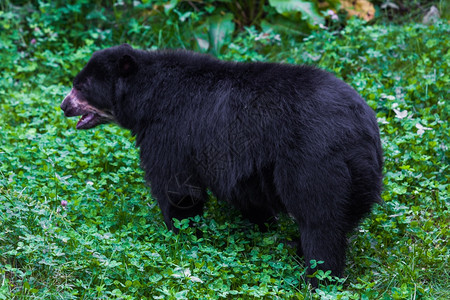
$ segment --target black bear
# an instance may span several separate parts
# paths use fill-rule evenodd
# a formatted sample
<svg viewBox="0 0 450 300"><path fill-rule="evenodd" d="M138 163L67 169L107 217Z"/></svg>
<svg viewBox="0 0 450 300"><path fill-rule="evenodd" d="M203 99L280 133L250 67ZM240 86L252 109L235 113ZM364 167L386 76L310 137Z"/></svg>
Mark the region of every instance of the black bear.
<svg viewBox="0 0 450 300"><path fill-rule="evenodd" d="M217 198L235 204L247 218L261 227L278 213L285 212L295 219L300 229L299 252L308 264L312 259L325 261L319 268L341 277L344 266L347 235L381 198L383 159L378 127L374 112L350 86L325 71L313 67L271 63L241 63L221 61L209 56L181 50L142 51L125 44L95 52L87 64L74 79L72 90L62 103L61 108L67 117L82 116L77 125L77 129L88 129L102 123L113 122L132 131L140 148L141 163L154 196L157 200L169 228L173 229L173 218L182 219L201 214L209 189Z"/></svg>

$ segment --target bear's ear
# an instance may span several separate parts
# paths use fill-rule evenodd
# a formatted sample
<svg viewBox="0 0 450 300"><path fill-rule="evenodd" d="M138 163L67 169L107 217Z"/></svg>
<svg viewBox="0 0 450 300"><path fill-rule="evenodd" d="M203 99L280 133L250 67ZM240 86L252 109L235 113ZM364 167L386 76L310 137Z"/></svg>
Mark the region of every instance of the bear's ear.
<svg viewBox="0 0 450 300"><path fill-rule="evenodd" d="M134 58L128 54L124 54L119 60L118 64L119 72L120 76L125 77L135 73L137 70L137 64Z"/></svg>

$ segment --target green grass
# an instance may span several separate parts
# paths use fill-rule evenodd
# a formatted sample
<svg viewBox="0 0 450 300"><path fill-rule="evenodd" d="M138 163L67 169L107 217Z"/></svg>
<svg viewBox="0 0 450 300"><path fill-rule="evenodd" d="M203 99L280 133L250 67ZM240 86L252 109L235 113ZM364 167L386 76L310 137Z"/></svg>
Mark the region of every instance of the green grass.
<svg viewBox="0 0 450 300"><path fill-rule="evenodd" d="M264 35L251 28L236 36L220 56L225 59L274 61L315 64L336 74L357 89L377 113L385 154L384 204L377 207L350 238L345 281L311 292L301 279L304 269L290 242L298 235L295 224L285 217L267 233L261 233L227 204L211 199L204 215L194 219L204 236L198 239L185 222L180 222L181 233L177 235L166 230L158 207L145 184L133 139L128 132L110 124L90 131L75 131L75 120L65 118L58 106L69 89L71 80L94 50L125 41L113 36L100 40L79 38L75 33L64 32L60 23L47 20L39 11L28 16L12 11L0 13L0 226L0 299L36 298L41 299L197 299L235 299L264 298L273 299L450 299L449 226L450 222L449 118L450 25L444 22L429 26L415 25L366 27L354 20L339 34L322 30L314 33L303 42L269 33ZM138 41L133 46L149 47ZM92 26L85 34L96 33ZM175 35L162 40L176 40ZM160 46L177 46L169 43Z"/></svg>

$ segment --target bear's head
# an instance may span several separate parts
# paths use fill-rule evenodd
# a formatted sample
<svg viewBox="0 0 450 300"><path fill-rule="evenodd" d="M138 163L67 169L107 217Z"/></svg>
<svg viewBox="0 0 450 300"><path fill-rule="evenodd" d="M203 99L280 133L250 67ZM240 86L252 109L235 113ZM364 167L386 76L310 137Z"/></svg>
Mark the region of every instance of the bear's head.
<svg viewBox="0 0 450 300"><path fill-rule="evenodd" d="M137 64L133 55L134 51L132 47L126 44L102 50L95 52L87 64L73 80L73 86L70 92L64 99L60 106L66 117L82 116L75 127L78 129L89 129L101 124L112 122L117 122L114 110L115 104L115 88L120 78L124 78L136 72L137 70Z"/></svg>

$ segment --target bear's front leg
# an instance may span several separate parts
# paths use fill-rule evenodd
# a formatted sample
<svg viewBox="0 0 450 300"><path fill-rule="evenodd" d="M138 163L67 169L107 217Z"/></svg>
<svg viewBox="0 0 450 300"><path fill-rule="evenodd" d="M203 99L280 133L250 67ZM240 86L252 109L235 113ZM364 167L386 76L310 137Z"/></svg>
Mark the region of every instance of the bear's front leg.
<svg viewBox="0 0 450 300"><path fill-rule="evenodd" d="M169 178L168 180L164 181L159 180L157 185L152 185L152 193L156 198L163 214L164 220L168 228L174 231L178 231L173 225L173 218L180 220L203 214L203 209L207 196L206 189L201 186L194 176L183 172Z"/></svg>

